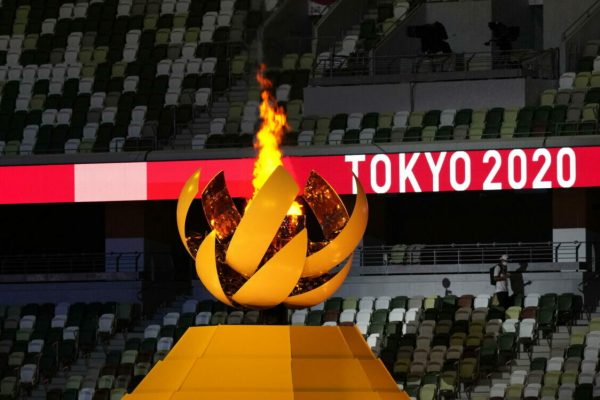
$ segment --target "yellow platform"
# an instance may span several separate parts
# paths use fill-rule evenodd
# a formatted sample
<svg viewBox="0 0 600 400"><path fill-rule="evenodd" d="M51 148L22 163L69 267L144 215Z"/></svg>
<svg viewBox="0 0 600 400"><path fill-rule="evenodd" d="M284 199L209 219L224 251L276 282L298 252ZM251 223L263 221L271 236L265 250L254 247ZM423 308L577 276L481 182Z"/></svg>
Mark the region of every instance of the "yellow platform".
<svg viewBox="0 0 600 400"><path fill-rule="evenodd" d="M195 400L208 399L215 400L236 399L253 400L409 400L408 395L400 390L379 359L375 358L359 331L354 327L255 326L248 325L232 326L190 327L163 361L158 362L132 394L126 396L126 400Z"/></svg>

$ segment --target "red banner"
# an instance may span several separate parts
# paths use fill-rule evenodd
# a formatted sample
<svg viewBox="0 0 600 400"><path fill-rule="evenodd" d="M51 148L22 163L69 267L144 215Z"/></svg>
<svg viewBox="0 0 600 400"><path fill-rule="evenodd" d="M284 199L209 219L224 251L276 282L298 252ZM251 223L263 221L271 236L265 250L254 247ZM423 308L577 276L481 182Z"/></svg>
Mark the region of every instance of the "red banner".
<svg viewBox="0 0 600 400"><path fill-rule="evenodd" d="M316 170L341 194L354 194L352 172L358 177L367 193L392 193L499 190L544 189L600 186L600 146L596 147L553 148L428 152L327 156L285 157L284 164L302 188L311 170ZM230 193L235 197L250 197L252 193L251 180L254 158L240 159L96 164L82 164L0 167L0 204L148 200L175 200L185 180L197 169L201 170L201 188L220 170L224 171Z"/></svg>

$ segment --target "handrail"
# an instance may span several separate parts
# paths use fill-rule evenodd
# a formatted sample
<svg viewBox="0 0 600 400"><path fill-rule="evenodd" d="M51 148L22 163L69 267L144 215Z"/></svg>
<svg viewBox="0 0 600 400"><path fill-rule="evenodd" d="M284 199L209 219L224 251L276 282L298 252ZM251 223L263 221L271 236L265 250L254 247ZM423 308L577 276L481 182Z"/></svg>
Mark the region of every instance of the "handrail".
<svg viewBox="0 0 600 400"><path fill-rule="evenodd" d="M582 54L585 43L588 39L596 37L600 31L598 25L595 21L600 13L600 0L594 3L574 22L563 32L560 43L562 55L561 66L563 72L576 69L578 61Z"/></svg>
<svg viewBox="0 0 600 400"><path fill-rule="evenodd" d="M328 6L319 16L320 18L316 23L314 26L314 30L318 32L318 29L325 21L328 15L332 13L339 7L341 3L340 1L336 1Z"/></svg>
<svg viewBox="0 0 600 400"><path fill-rule="evenodd" d="M592 13L596 8L600 7L600 0L598 0L592 4L574 21L564 30L561 36L562 41L566 41L570 37L572 36L578 27L590 18Z"/></svg>
<svg viewBox="0 0 600 400"><path fill-rule="evenodd" d="M350 55L331 54L326 58L317 58L313 64L312 77L326 77L355 75L370 76L409 73L444 72L494 70L521 70L524 76L530 76L553 79L558 77L558 49L538 50L516 50L498 53L486 52L453 53L424 55L397 55L373 56L356 54Z"/></svg>
<svg viewBox="0 0 600 400"><path fill-rule="evenodd" d="M333 48L336 40L341 40L345 31L352 25L360 22L368 6L367 0L339 0L329 7L327 12L317 21L313 28L313 36L315 40L315 47L312 52L318 53ZM325 43L321 43L326 39Z"/></svg>
<svg viewBox="0 0 600 400"><path fill-rule="evenodd" d="M143 257L150 257L154 255L167 253L121 252L108 252L104 253L71 253L6 255L0 256L0 274L69 273L119 272L140 272L144 270Z"/></svg>
<svg viewBox="0 0 600 400"><path fill-rule="evenodd" d="M260 44L258 47L260 53L258 59L262 60L264 56L264 51L262 48L264 45L265 40L264 39L264 32L266 28L282 11L286 7L283 3L273 11L267 18L258 28L256 32L256 39ZM287 0L290 1L295 1L293 0Z"/></svg>
<svg viewBox="0 0 600 400"><path fill-rule="evenodd" d="M389 33L390 33L397 28L406 21L410 19L427 0L416 0L411 2L411 6L403 17L396 20L393 25L389 27L386 31L382 32L381 39L377 43L373 49L375 51L390 37Z"/></svg>
<svg viewBox="0 0 600 400"><path fill-rule="evenodd" d="M548 263L571 262L585 262L586 258L579 255L582 246L586 246L587 242L550 242L481 243L436 245L432 244L399 244L392 246L366 246L361 249L361 266L410 265L420 264L431 265L487 264L497 262L502 253L508 255L509 262L528 263L543 262Z"/></svg>

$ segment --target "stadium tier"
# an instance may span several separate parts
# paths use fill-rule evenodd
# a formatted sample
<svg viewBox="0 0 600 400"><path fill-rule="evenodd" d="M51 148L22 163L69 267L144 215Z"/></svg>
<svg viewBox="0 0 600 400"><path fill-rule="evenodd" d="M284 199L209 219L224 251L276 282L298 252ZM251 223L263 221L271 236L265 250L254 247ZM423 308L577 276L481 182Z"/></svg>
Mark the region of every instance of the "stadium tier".
<svg viewBox="0 0 600 400"><path fill-rule="evenodd" d="M189 328L224 325L353 326L362 334L365 354L378 356L394 391L398 385L412 400L600 400L600 158L600 1L492 0L0 0L0 400L118 400L132 394L178 343ZM306 388L305 399L321 399L313 388ZM310 343L318 355L322 343Z"/></svg>
<svg viewBox="0 0 600 400"><path fill-rule="evenodd" d="M258 123L259 88L253 79L256 51L251 44L257 30L278 3L222 0L207 2L180 1L163 3L119 1L72 3L36 1L25 4L10 0L2 3L3 29L0 36L0 152L5 155L149 150L177 145L193 149L251 146ZM283 140L285 145L359 144L415 141L500 139L527 137L597 134L598 96L594 72L566 73L561 77L558 91L546 90L541 97L541 107L413 111L387 110L394 115L365 111L348 115L303 115L303 91L320 59L328 59L330 53L286 53L281 60L281 68L270 68L265 75L273 82L273 94L286 109L290 131ZM402 20L409 6L408 2L378 2L366 10L355 34L350 34L334 45L336 57L360 54L388 25ZM584 52L590 53L595 42L591 42Z"/></svg>
<svg viewBox="0 0 600 400"><path fill-rule="evenodd" d="M3 128L0 132L0 140L5 154L17 154L100 151L156 147L156 142L163 142L175 134L173 122L178 126L185 126L193 120L193 107L205 107L212 96L224 92L229 86L229 77L244 72L246 61L245 42L262 18L264 7L272 9L277 2L251 2L225 0L209 2L144 2L119 1L73 3L36 1L26 4L8 1L2 2L2 34L0 38L0 119Z"/></svg>
<svg viewBox="0 0 600 400"><path fill-rule="evenodd" d="M516 304L505 310L490 304L490 295L390 297L335 297L310 309L288 310L289 324L310 326L351 325L355 324L395 378L413 396L426 400L469 393L471 398L510 399L551 398L583 400L598 396L598 360L600 348L600 321L597 309L589 321L582 312L581 297L571 294L532 294L514 299ZM7 399L30 393L34 398L61 399L120 399L126 392L131 392L155 364L165 357L188 327L224 324L270 324L269 315L258 311L233 310L211 300L188 299L178 300L149 319L140 319L140 305L117 303L32 304L0 307L2 318L0 347L1 395Z"/></svg>

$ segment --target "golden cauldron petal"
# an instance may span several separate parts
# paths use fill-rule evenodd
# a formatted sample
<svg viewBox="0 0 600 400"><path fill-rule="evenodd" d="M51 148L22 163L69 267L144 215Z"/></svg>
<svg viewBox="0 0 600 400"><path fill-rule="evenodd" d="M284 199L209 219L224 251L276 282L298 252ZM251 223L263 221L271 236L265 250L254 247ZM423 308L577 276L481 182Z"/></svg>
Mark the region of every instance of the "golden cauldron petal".
<svg viewBox="0 0 600 400"><path fill-rule="evenodd" d="M322 249L314 253L307 257L302 277L315 277L324 274L339 264L352 253L360 241L366 228L368 217L368 205L366 195L360 181L354 176L357 188L357 192L355 205L352 214L343 230Z"/></svg>
<svg viewBox="0 0 600 400"><path fill-rule="evenodd" d="M258 267L266 251L271 243L296 196L299 190L298 186L292 177L282 166L276 168L258 192L251 201L229 244L226 254L226 263L239 273L248 278L252 276Z"/></svg>
<svg viewBox="0 0 600 400"><path fill-rule="evenodd" d="M267 308L276 306L286 299L292 291L298 281L304 265L308 238L306 229L302 229L296 236L281 249L254 274L232 297L233 301L243 306L257 308Z"/></svg>
<svg viewBox="0 0 600 400"><path fill-rule="evenodd" d="M307 292L288 297L283 303L285 305L294 308L303 308L313 306L324 301L335 293L344 281L349 272L353 260L353 256L350 256L341 270L329 280L320 286Z"/></svg>
<svg viewBox="0 0 600 400"><path fill-rule="evenodd" d="M213 230L215 230L219 240L225 240L233 234L241 219L241 216L234 203L228 191L225 180L223 170L216 174L207 185L202 193L202 204L206 219Z"/></svg>
<svg viewBox="0 0 600 400"><path fill-rule="evenodd" d="M189 246L185 230L185 223L189 209L198 192L198 186L200 174L200 169L198 169L186 182L181 190L177 204L177 209L176 213L177 225L180 238L186 249L192 258L194 258L196 254Z"/></svg>
<svg viewBox="0 0 600 400"><path fill-rule="evenodd" d="M304 199L311 209L321 227L325 240L331 240L335 237L337 233L343 229L349 219L349 215L343 203L338 195L328 182L315 171L311 171L305 186L303 196Z"/></svg>
<svg viewBox="0 0 600 400"><path fill-rule="evenodd" d="M216 262L216 252L215 248L216 244L216 232L213 230L203 241L199 247L195 262L197 274L208 291L220 301L232 307L233 305L222 289L221 283L218 274Z"/></svg>

